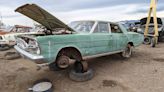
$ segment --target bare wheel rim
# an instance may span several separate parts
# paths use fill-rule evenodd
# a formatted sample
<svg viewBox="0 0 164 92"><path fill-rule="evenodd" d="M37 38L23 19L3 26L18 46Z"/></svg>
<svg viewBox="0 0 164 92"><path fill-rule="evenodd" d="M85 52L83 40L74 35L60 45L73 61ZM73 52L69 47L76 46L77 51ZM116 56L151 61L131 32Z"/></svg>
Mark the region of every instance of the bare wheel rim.
<svg viewBox="0 0 164 92"><path fill-rule="evenodd" d="M132 46L130 45L128 45L123 53L123 56L128 58L129 57L131 56L132 52Z"/></svg>
<svg viewBox="0 0 164 92"><path fill-rule="evenodd" d="M69 57L62 55L64 56L60 56L57 61L57 65L58 67L63 69L68 67L69 65Z"/></svg>

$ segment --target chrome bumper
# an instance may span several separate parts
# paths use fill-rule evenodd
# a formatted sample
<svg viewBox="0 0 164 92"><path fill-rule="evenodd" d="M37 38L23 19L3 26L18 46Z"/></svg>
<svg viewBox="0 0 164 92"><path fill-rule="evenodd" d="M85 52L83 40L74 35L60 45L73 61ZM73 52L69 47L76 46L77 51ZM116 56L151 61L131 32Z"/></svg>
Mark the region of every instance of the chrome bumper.
<svg viewBox="0 0 164 92"><path fill-rule="evenodd" d="M29 59L33 61L35 61L35 63L39 63L37 64L42 63L46 63L44 57L40 55L38 55L32 54L24 50L23 50L16 45L16 46L13 47L17 50L17 52L21 54L21 56L22 56Z"/></svg>

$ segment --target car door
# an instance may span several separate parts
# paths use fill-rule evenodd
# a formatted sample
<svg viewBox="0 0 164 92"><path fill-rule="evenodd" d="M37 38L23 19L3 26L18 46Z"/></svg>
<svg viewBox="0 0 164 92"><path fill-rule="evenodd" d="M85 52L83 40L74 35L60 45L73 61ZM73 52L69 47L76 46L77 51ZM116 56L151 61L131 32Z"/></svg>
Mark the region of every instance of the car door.
<svg viewBox="0 0 164 92"><path fill-rule="evenodd" d="M126 35L119 26L118 24L112 23L110 24L111 28L111 31L113 43L113 51L117 51L125 49L125 48L127 44L127 39L128 39Z"/></svg>
<svg viewBox="0 0 164 92"><path fill-rule="evenodd" d="M109 29L109 24L106 22L97 22L97 25L94 30L92 34L91 35L91 51L92 55L105 53L110 51L112 50L112 46L111 41L112 43L112 39Z"/></svg>

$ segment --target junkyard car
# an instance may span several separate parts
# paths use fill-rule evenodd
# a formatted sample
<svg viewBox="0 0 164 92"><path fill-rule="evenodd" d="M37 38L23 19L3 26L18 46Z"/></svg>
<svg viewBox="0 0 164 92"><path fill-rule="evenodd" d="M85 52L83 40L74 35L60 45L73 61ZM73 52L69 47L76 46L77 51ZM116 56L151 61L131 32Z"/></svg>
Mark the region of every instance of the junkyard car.
<svg viewBox="0 0 164 92"><path fill-rule="evenodd" d="M21 35L31 35L29 34L34 35L40 34L36 32L28 32L26 33L10 33L2 35L0 35L0 46L10 46L8 47L15 45L16 43L16 38L14 37Z"/></svg>
<svg viewBox="0 0 164 92"><path fill-rule="evenodd" d="M34 4L26 4L26 5L19 7L16 11L21 13L38 22L47 28L45 31L47 35L43 36L36 36L32 37L30 36L21 36L17 38L17 44L15 48L19 53L28 58L34 61L35 63L40 64L47 63L50 67L50 68L54 67L55 68L64 69L68 67L70 63L70 59L74 59L76 60L75 65L78 61L80 64L76 66L80 66L82 68L77 68L82 70L82 72L87 71L87 64L83 62L86 59L101 56L113 54L117 53L121 53L122 56L127 58L131 56L132 52L132 47L134 47L139 46L142 42L144 37L140 34L132 32L127 32L127 31L121 24L111 23L113 22L99 21L79 21L71 22L68 26L55 17L44 10L38 6Z"/></svg>
<svg viewBox="0 0 164 92"><path fill-rule="evenodd" d="M0 46L2 50L4 47L10 47L15 45L16 43L16 38L14 37L21 35L26 35L24 34L30 35L28 34L35 35L33 34L37 35L40 34L40 35L43 33L39 32L35 32L37 31L33 32L31 31L32 29L32 27L24 26L20 25L16 25L8 32L1 32L0 37Z"/></svg>
<svg viewBox="0 0 164 92"><path fill-rule="evenodd" d="M15 36L23 34L30 34L26 32L27 30L29 32L30 29L32 29L32 27L23 26L19 25L16 25L13 27L12 28L9 32L5 31L0 32L0 47L5 46L12 46L16 44L16 41ZM32 34L34 33L33 31Z"/></svg>
<svg viewBox="0 0 164 92"><path fill-rule="evenodd" d="M154 31L155 33L154 28L154 24L153 17L151 17L149 27L148 36L144 38L144 43L146 44L150 44L152 39L154 36ZM163 41L164 39L164 19L160 18L157 18L158 28L159 36L158 37L158 41ZM138 28L138 33L144 34L145 29L147 20L147 16L146 18L142 18L140 21L140 28Z"/></svg>

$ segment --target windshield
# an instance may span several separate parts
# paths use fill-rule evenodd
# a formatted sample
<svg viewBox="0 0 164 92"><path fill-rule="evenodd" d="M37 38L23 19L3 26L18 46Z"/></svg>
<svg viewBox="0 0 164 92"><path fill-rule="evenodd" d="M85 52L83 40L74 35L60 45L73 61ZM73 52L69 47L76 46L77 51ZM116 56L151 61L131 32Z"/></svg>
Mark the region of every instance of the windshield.
<svg viewBox="0 0 164 92"><path fill-rule="evenodd" d="M94 22L92 21L75 21L77 22L72 22L68 25L77 32L84 33L89 33L91 30L94 24Z"/></svg>

